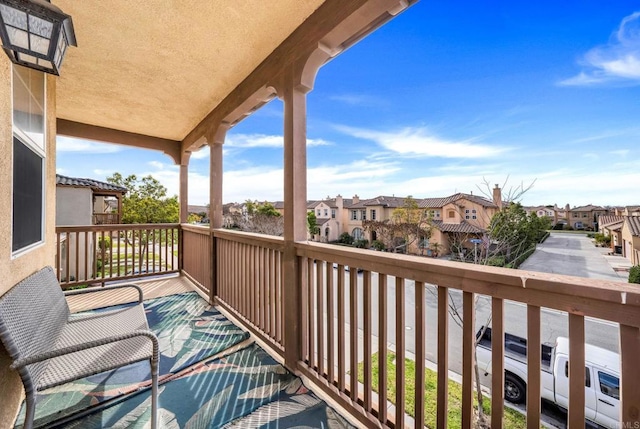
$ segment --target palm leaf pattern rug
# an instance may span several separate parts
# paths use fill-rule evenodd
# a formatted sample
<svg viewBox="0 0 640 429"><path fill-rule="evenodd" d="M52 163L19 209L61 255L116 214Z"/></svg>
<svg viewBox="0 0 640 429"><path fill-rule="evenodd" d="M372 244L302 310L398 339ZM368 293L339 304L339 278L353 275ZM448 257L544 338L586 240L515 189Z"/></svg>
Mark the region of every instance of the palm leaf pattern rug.
<svg viewBox="0 0 640 429"><path fill-rule="evenodd" d="M211 306L195 292L191 292L146 300L144 304L150 328L159 337L160 351L160 382L187 367L214 355L248 338L248 333L237 327L216 309ZM82 379L41 392L37 398L35 425L44 427L54 421L87 408L149 386L151 376L148 362L140 362L128 366ZM24 414L24 404L17 422L21 426ZM92 312L110 310L123 306L117 306L104 309L92 310Z"/></svg>
<svg viewBox="0 0 640 429"><path fill-rule="evenodd" d="M160 427L172 429L249 428L352 428L345 419L310 392L297 377L286 370L257 345L253 344L224 358L215 359L196 365L189 371L174 377L160 387L159 401ZM67 425L66 428L150 428L151 401L149 389L118 403Z"/></svg>

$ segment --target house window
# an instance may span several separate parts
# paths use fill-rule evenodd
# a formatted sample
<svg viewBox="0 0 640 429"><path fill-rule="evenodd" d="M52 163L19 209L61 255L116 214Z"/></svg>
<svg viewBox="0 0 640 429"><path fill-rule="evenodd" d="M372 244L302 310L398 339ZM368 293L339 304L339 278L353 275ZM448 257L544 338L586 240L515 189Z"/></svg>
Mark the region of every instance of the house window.
<svg viewBox="0 0 640 429"><path fill-rule="evenodd" d="M466 209L465 212L465 214L469 214L470 213L469 209Z"/></svg>
<svg viewBox="0 0 640 429"><path fill-rule="evenodd" d="M324 217L328 217L328 209L324 209Z"/></svg>
<svg viewBox="0 0 640 429"><path fill-rule="evenodd" d="M371 220L376 220L376 211L377 210L373 209L371 211Z"/></svg>
<svg viewBox="0 0 640 429"><path fill-rule="evenodd" d="M356 210L352 210L351 213L351 220L357 220L357 212Z"/></svg>
<svg viewBox="0 0 640 429"><path fill-rule="evenodd" d="M44 133L45 111L45 80L44 73L18 66L13 66L13 90L13 171L12 194L13 198L12 207L12 250L14 254L28 249L43 242L44 216L45 137Z"/></svg>
<svg viewBox="0 0 640 429"><path fill-rule="evenodd" d="M366 220L366 208L365 210L361 210L361 220L364 220L362 221Z"/></svg>
<svg viewBox="0 0 640 429"><path fill-rule="evenodd" d="M355 241L356 240L361 240L364 238L363 231L361 228L354 228L352 235Z"/></svg>
<svg viewBox="0 0 640 429"><path fill-rule="evenodd" d="M440 217L440 211L438 210L430 210L429 213L432 218L439 219Z"/></svg>
<svg viewBox="0 0 640 429"><path fill-rule="evenodd" d="M336 217L336 211L337 210L333 209L331 211L331 218L335 219Z"/></svg>
<svg viewBox="0 0 640 429"><path fill-rule="evenodd" d="M319 209L315 212L317 213L317 217L320 217L321 215L321 210Z"/></svg>
<svg viewBox="0 0 640 429"><path fill-rule="evenodd" d="M475 209L473 209L472 212L472 214L476 214L477 213Z"/></svg>
<svg viewBox="0 0 640 429"><path fill-rule="evenodd" d="M588 218L588 214L587 213L583 213L582 216L584 218Z"/></svg>
<svg viewBox="0 0 640 429"><path fill-rule="evenodd" d="M455 211L453 210L449 210L448 213L448 218L455 218Z"/></svg>

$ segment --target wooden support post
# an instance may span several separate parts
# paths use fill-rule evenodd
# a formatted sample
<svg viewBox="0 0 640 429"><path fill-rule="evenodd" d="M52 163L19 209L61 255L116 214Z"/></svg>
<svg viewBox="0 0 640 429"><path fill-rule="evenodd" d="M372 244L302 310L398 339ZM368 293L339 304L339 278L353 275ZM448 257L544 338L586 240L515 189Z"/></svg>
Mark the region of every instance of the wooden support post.
<svg viewBox="0 0 640 429"><path fill-rule="evenodd" d="M307 236L306 225L306 190L307 186L306 163L306 90L296 85L297 78L294 68L291 64L284 74L281 87L278 92L284 101L284 194L285 216L284 235L285 247L283 255L283 298L285 311L285 364L291 371L296 371L298 363L302 357L301 285L300 280L298 259L296 255L295 242L306 240Z"/></svg>
<svg viewBox="0 0 640 429"><path fill-rule="evenodd" d="M179 200L180 204L179 211L179 223L187 223L188 213L188 155L187 158L187 162L183 164L180 164L180 183Z"/></svg>

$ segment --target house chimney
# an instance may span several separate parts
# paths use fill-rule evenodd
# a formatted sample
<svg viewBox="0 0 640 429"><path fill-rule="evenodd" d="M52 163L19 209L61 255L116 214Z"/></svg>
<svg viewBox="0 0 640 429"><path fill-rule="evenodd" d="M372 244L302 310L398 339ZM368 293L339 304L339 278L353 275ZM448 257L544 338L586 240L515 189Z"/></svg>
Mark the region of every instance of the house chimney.
<svg viewBox="0 0 640 429"><path fill-rule="evenodd" d="M339 193L336 197L336 205L338 209L342 209L343 207L343 198Z"/></svg>
<svg viewBox="0 0 640 429"><path fill-rule="evenodd" d="M359 203L359 198L357 194L353 196L352 200L353 204L355 204Z"/></svg>
<svg viewBox="0 0 640 429"><path fill-rule="evenodd" d="M502 200L501 189L498 184L496 184L494 189L493 190L493 201L494 203L498 208L500 211L502 208Z"/></svg>

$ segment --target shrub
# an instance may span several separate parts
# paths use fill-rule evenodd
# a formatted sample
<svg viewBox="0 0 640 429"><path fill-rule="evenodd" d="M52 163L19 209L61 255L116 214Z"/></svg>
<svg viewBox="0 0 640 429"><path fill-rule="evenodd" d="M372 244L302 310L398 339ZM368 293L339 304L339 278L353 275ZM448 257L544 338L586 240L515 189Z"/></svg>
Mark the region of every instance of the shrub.
<svg viewBox="0 0 640 429"><path fill-rule="evenodd" d="M518 268L527 258L533 254L536 249L535 245L530 248L521 254L510 263L510 267L508 268Z"/></svg>
<svg viewBox="0 0 640 429"><path fill-rule="evenodd" d="M629 272L629 280L628 278L629 283L631 283L640 284L640 265L636 265L631 268Z"/></svg>
<svg viewBox="0 0 640 429"><path fill-rule="evenodd" d="M339 243L346 244L350 245L353 244L353 238L350 234L345 232L340 235L338 241Z"/></svg>
<svg viewBox="0 0 640 429"><path fill-rule="evenodd" d="M543 243L550 235L551 234L547 231L540 237L539 242L539 243Z"/></svg>
<svg viewBox="0 0 640 429"><path fill-rule="evenodd" d="M375 249L376 250L381 251L385 250L386 246L385 245L382 241L378 240L374 240L371 244L371 247Z"/></svg>
<svg viewBox="0 0 640 429"><path fill-rule="evenodd" d="M487 260L486 264L490 266L504 267L506 261L504 256L492 256L487 259Z"/></svg>
<svg viewBox="0 0 640 429"><path fill-rule="evenodd" d="M353 246L357 248L367 248L368 246L368 240L364 239L360 239L362 240L357 240L353 242Z"/></svg>

